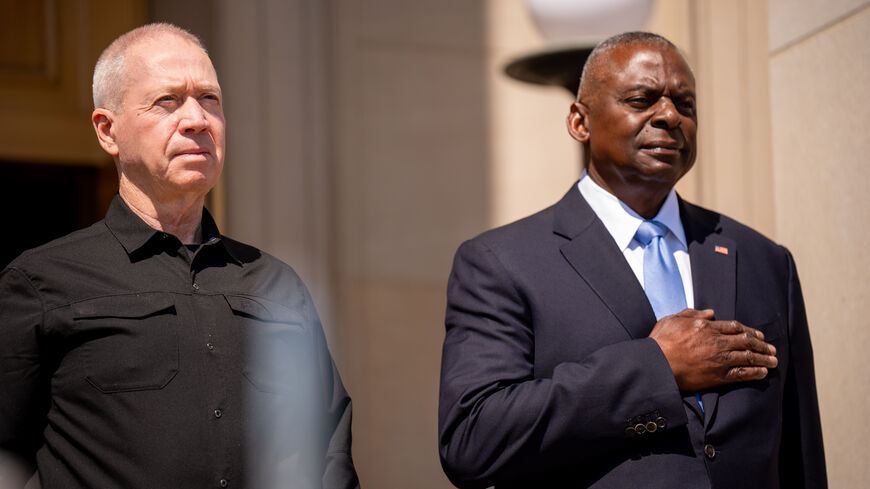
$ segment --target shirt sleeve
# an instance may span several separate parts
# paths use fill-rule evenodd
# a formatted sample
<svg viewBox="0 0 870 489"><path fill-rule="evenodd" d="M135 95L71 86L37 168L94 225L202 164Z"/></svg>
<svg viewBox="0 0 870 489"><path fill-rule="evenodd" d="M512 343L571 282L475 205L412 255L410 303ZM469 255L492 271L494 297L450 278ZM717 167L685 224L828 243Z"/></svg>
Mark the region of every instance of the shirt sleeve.
<svg viewBox="0 0 870 489"><path fill-rule="evenodd" d="M324 377L323 383L327 397L326 433L328 437L325 456L322 483L323 489L359 489L360 485L353 461L351 452L352 432L352 404L351 399L344 387L337 368L331 358L325 339L320 329L318 337L321 348L321 366Z"/></svg>
<svg viewBox="0 0 870 489"><path fill-rule="evenodd" d="M43 445L42 434L49 402L49 378L40 346L40 331L43 319L43 304L30 279L21 271L12 267L0 272L0 393L0 449L9 457L16 458L33 468L35 453Z"/></svg>
<svg viewBox="0 0 870 489"><path fill-rule="evenodd" d="M459 247L448 285L446 329L442 360L439 413L439 448L443 466L450 480L460 487L485 487L569 464L590 463L592 458L609 455L641 441L626 435L626 419L643 415L665 418L667 429L686 425L688 421L679 391L667 361L657 343L649 338L630 340L603 346L585 358L557 365L549 379L534 376L534 315L510 274L493 251L476 239Z"/></svg>

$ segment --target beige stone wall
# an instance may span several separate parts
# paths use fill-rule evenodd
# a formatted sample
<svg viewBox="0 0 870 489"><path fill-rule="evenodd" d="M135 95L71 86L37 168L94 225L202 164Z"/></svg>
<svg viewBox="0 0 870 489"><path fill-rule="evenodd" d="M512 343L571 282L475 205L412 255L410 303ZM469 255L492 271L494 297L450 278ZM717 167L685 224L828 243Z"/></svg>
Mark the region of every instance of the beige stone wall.
<svg viewBox="0 0 870 489"><path fill-rule="evenodd" d="M866 402L870 396L870 363L866 360L870 344L870 324L862 308L870 302L870 286L867 281L870 259L865 248L870 236L867 225L870 214L870 194L867 189L870 173L867 156L870 151L870 105L862 95L870 85L870 44L866 38L870 30L870 2L842 0L824 2L770 0L770 86L773 129L773 171L777 237L793 251L799 268L810 322L823 423L830 488L863 488L870 479L870 466L863 454L864 443L870 436L870 429L863 421L870 412Z"/></svg>
<svg viewBox="0 0 870 489"><path fill-rule="evenodd" d="M458 0L431 2L401 2L385 0L340 0L333 2L334 82L333 116L336 271L336 314L344 358L338 360L346 384L354 399L354 456L363 485L376 488L451 487L440 469L436 443L436 418L440 347L443 336L444 290L453 252L461 240L485 228L489 223L490 195L485 20L483 3Z"/></svg>

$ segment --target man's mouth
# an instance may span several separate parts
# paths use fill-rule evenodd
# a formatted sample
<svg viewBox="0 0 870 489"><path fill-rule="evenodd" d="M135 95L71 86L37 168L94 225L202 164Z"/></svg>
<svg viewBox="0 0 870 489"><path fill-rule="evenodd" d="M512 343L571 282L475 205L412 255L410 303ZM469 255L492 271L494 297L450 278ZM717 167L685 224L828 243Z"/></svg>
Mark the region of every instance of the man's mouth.
<svg viewBox="0 0 870 489"><path fill-rule="evenodd" d="M206 148L192 148L176 152L176 156L206 156L211 154L210 150Z"/></svg>
<svg viewBox="0 0 870 489"><path fill-rule="evenodd" d="M680 154L683 145L676 141L653 141L642 145L641 149L646 152L656 155L669 156L674 156Z"/></svg>

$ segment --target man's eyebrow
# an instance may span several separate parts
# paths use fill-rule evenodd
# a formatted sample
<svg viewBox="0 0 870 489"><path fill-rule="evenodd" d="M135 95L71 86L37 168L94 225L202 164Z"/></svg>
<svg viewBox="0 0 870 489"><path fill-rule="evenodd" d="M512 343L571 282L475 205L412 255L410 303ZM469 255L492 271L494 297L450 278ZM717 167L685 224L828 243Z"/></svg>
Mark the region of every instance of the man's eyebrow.
<svg viewBox="0 0 870 489"><path fill-rule="evenodd" d="M660 88L652 84L640 83L624 88L620 91L623 93L627 93L639 91L647 92L651 92L658 91Z"/></svg>
<svg viewBox="0 0 870 489"><path fill-rule="evenodd" d="M174 93L183 91L187 89L188 83L184 81L172 82L166 83L150 92L152 94L170 92ZM216 84L204 82L202 83L196 83L193 87L194 91L198 93L208 92L221 93L220 86Z"/></svg>
<svg viewBox="0 0 870 489"><path fill-rule="evenodd" d="M195 87L197 91L202 92L210 92L221 93L220 85L208 83L202 83L204 84L199 84Z"/></svg>

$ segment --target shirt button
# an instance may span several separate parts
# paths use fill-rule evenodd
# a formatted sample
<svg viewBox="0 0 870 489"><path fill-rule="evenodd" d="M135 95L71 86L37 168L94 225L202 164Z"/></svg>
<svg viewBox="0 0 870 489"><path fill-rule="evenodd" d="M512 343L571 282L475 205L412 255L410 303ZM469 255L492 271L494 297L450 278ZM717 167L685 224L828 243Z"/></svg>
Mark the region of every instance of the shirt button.
<svg viewBox="0 0 870 489"><path fill-rule="evenodd" d="M215 409L214 411L214 415L216 418L220 418L222 415L222 410L220 409Z"/></svg>
<svg viewBox="0 0 870 489"><path fill-rule="evenodd" d="M219 486L222 488L224 488L228 487L229 483L229 482L227 479L223 478L219 480Z"/></svg>
<svg viewBox="0 0 870 489"><path fill-rule="evenodd" d="M716 455L716 451L715 447L711 444L706 444L704 447L704 451L705 455L707 458L713 460Z"/></svg>
<svg viewBox="0 0 870 489"><path fill-rule="evenodd" d="M192 286L194 290L199 290L200 288L199 284L195 282L194 282Z"/></svg>
<svg viewBox="0 0 870 489"><path fill-rule="evenodd" d="M207 343L206 345L209 351L210 350L214 350L215 348L215 346L211 343Z"/></svg>

